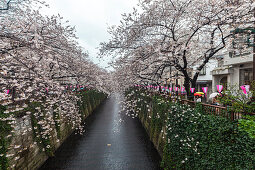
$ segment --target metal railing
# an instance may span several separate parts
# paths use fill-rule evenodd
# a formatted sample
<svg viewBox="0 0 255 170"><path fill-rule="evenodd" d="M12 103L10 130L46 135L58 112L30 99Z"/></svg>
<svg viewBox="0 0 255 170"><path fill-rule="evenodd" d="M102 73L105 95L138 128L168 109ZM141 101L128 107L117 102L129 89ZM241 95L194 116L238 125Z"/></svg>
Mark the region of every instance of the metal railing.
<svg viewBox="0 0 255 170"><path fill-rule="evenodd" d="M233 111L231 111L231 107L225 107L214 105L203 103L201 103L202 108L203 112L208 114L217 116L221 116L225 117L234 121L235 120L241 119L244 115L248 115L255 116L255 113L237 113ZM187 99L182 99L181 102L183 104L187 104L193 107L197 106L195 101L185 100Z"/></svg>
<svg viewBox="0 0 255 170"><path fill-rule="evenodd" d="M222 116L227 118L233 121L236 120L243 118L244 114L245 115L255 116L255 113L250 113L238 112L238 113L231 110L231 106L226 107L220 106L204 103L200 103L202 108L202 111L205 113L212 115L218 116ZM157 94L161 95L170 100L173 102L177 102L178 100L183 104L189 105L194 108L196 107L197 103L197 102L181 98L177 99L176 97L170 97L169 95L160 93L156 93L150 92L152 94Z"/></svg>

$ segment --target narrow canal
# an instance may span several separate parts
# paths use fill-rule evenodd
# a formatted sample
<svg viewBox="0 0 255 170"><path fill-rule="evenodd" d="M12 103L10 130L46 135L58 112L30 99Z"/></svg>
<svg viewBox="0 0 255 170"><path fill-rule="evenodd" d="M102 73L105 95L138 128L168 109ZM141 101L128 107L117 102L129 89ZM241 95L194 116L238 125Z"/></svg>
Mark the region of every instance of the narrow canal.
<svg viewBox="0 0 255 170"><path fill-rule="evenodd" d="M125 115L125 113L119 113L120 108L116 96L111 96L89 117L87 119L85 123L86 132L82 135L78 135L72 134L55 153L55 157L48 159L44 165L39 170L63 170L61 169L70 170L143 170L150 170L159 169L160 161L160 157L150 140L138 119L133 119Z"/></svg>

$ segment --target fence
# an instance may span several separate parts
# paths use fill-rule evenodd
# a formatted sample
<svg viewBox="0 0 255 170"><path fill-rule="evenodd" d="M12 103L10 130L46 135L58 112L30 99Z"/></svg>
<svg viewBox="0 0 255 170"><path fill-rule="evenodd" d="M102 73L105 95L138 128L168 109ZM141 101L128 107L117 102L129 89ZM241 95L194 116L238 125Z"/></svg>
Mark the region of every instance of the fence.
<svg viewBox="0 0 255 170"><path fill-rule="evenodd" d="M225 107L219 106L203 103L201 103L202 109L205 113L218 116L217 115L225 117L234 121L234 120L241 119L243 115L250 115L255 116L255 113L238 113L231 111L231 108L229 107ZM185 100L187 99L182 99L181 102L183 104L187 104L193 107L197 106L195 101Z"/></svg>
<svg viewBox="0 0 255 170"><path fill-rule="evenodd" d="M222 116L227 118L233 121L236 120L241 119L244 115L248 115L255 116L255 113L238 113L231 111L231 106L227 107L218 106L204 103L201 103L201 105L203 112L209 114L217 116ZM180 100L182 104L186 104L192 106L193 108L197 106L195 105L198 104L194 101L189 100L180 98ZM174 102L176 102L178 99L174 97L170 97L169 95L157 93L163 96L164 96L170 100ZM154 92L153 94L155 94Z"/></svg>

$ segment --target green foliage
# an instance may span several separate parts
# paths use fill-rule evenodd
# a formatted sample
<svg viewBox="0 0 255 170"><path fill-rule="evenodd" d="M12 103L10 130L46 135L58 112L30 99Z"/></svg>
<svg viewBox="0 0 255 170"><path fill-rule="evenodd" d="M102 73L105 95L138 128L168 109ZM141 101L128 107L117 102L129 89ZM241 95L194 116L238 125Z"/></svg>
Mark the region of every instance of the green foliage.
<svg viewBox="0 0 255 170"><path fill-rule="evenodd" d="M247 132L250 137L251 138L255 139L255 116L245 116L244 119L242 119L238 120L239 124L238 123L239 127L238 125L240 131L242 131Z"/></svg>
<svg viewBox="0 0 255 170"><path fill-rule="evenodd" d="M171 112L169 112L167 129L168 127L168 143L166 147L167 152L165 154L171 153L172 163L177 169L181 168L188 169L252 169L255 165L255 141L250 138L244 133L238 131L237 122L233 122L225 118L218 116L208 115L205 113L201 113L199 107L194 109L184 105L174 104L172 106ZM167 169L171 169L173 167L164 167Z"/></svg>
<svg viewBox="0 0 255 170"><path fill-rule="evenodd" d="M56 111L58 107L56 104L53 106L53 120L54 118L55 127L57 134L58 139L61 139L60 122L60 116L59 112Z"/></svg>
<svg viewBox="0 0 255 170"><path fill-rule="evenodd" d="M150 124L150 127L153 132L154 137L159 137L160 129L165 127L167 130L167 137L161 164L162 168L167 169L255 169L255 139L250 138L250 134L254 135L253 122L251 124L250 120L254 121L254 117L250 117L245 120L240 120L238 128L238 122L235 122L221 116L209 115L206 112L205 114L201 104L197 104L195 109L189 106L178 103L173 103L166 101L162 96L151 96L152 100L146 99L147 94L142 89L140 92L131 90L125 94L128 96L128 100L136 101L141 100L137 103L136 110L144 106L143 102L151 101L152 105L152 116ZM138 114L144 114L141 110ZM165 117L163 113L167 113ZM150 106L150 103L145 104Z"/></svg>
<svg viewBox="0 0 255 170"><path fill-rule="evenodd" d="M12 129L10 124L8 122L10 121L4 120L0 120L0 169L7 169L9 164L8 165L8 160L6 156L8 145L9 147L10 142L10 138L7 137L10 133ZM6 107L1 105L0 106L0 119L3 119L9 117L10 113L4 113L4 112L6 109Z"/></svg>
<svg viewBox="0 0 255 170"><path fill-rule="evenodd" d="M34 137L34 139L40 147L40 148L43 152L45 149L46 154L49 156L53 156L54 154L54 147L51 143L49 134L47 134L44 136L42 135L44 131L44 130L38 122L39 122L45 119L44 108L40 102L30 102L28 106L29 109L28 109L31 113L31 120ZM35 114L38 114L38 109L39 107L42 111L42 115L41 113L40 116L35 116Z"/></svg>
<svg viewBox="0 0 255 170"><path fill-rule="evenodd" d="M28 107L21 111L9 112L4 113L7 107L0 105L0 170L4 169L8 169L9 164L8 163L7 155L9 145L11 141L10 135L12 130L10 122L12 120L5 120L3 119L8 118L12 115L17 118L17 117L21 117L30 112L31 122L33 133L34 140L38 145L42 151L46 151L44 152L49 156L53 156L55 151L54 145L52 140L51 142L51 134L46 134L40 123L47 118L45 109L42 102L31 102L27 103ZM91 112L95 108L108 96L104 93L93 90L88 90L77 93L77 95L80 95L81 99L80 103L76 103L80 106L81 113L84 113L85 108ZM60 121L62 121L60 115L58 111L58 106L56 103L53 107L53 117L57 134L57 139L61 139ZM41 110L40 115L38 110Z"/></svg>
<svg viewBox="0 0 255 170"><path fill-rule="evenodd" d="M230 109L231 109L230 111L237 113L255 113L255 97L254 99L255 91L255 83L254 81L251 85L249 93L246 96L240 88L239 86L235 85L228 85L227 87L218 98L223 105L226 106L231 106Z"/></svg>
<svg viewBox="0 0 255 170"><path fill-rule="evenodd" d="M166 122L165 121L167 117L167 113L170 105L169 105L168 101L164 101L166 100L160 96L153 96L152 105L153 111L152 111L151 128L154 133L154 137L158 136L162 129L165 125Z"/></svg>
<svg viewBox="0 0 255 170"><path fill-rule="evenodd" d="M79 95L81 97L81 101L78 102L80 103L77 103L80 109L78 110L80 110L80 114L83 114L84 114L84 113L87 108L88 112L92 112L92 110L96 108L101 102L103 100L108 96L105 93L96 91L97 90L89 90L87 91L83 91L80 93L76 95ZM88 116L86 115L82 115L83 117L84 118L86 117L84 116Z"/></svg>

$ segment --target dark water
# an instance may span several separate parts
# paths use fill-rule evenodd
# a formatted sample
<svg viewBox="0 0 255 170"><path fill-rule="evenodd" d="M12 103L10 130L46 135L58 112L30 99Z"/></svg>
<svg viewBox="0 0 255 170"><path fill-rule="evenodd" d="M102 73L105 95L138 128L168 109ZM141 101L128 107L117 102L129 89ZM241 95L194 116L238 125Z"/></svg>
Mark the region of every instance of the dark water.
<svg viewBox="0 0 255 170"><path fill-rule="evenodd" d="M66 141L57 151L54 157L49 159L39 170L53 170L57 169L80 170L149 170L159 169L160 157L150 141L144 129L138 119L133 119L127 116L124 113L118 114L120 108L116 96L111 96L89 117L86 119L85 126L86 131L83 136L72 134Z"/></svg>

